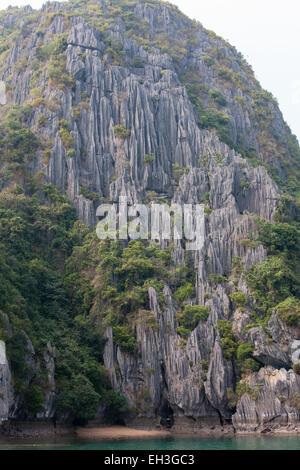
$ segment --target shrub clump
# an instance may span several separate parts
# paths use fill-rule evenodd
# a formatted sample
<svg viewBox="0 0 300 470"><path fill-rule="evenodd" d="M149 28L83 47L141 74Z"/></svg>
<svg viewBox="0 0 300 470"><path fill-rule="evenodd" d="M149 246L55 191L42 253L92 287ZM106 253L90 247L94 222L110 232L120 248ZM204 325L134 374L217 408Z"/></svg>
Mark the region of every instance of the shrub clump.
<svg viewBox="0 0 300 470"><path fill-rule="evenodd" d="M211 98L213 101L221 106L226 106L227 103L225 98L221 92L217 89L211 89L209 92L209 94Z"/></svg>
<svg viewBox="0 0 300 470"><path fill-rule="evenodd" d="M125 397L120 395L120 394L113 390L108 390L104 395L104 403L106 407L105 412L105 416L107 420L111 423L116 424L118 423L123 424L123 419L128 413L130 411L126 401Z"/></svg>
<svg viewBox="0 0 300 470"><path fill-rule="evenodd" d="M222 320L217 321L217 326L220 333L221 339L221 343L224 354L224 356L228 359L234 359L236 356L237 349L238 345L236 341L235 340L234 334L232 330L232 325L230 321Z"/></svg>
<svg viewBox="0 0 300 470"><path fill-rule="evenodd" d="M237 359L239 360L243 360L252 356L254 349L254 347L252 343L243 343L238 347L237 352Z"/></svg>
<svg viewBox="0 0 300 470"><path fill-rule="evenodd" d="M300 301L294 297L289 297L277 305L276 310L277 310L280 317L287 325L294 327L299 327L300 325Z"/></svg>
<svg viewBox="0 0 300 470"><path fill-rule="evenodd" d="M247 394L251 400L256 401L258 398L259 393L261 389L260 387L251 388L248 383L243 380L238 383L234 392L231 387L227 389L227 394L228 404L230 408L235 408L237 405L239 401L244 394Z"/></svg>
<svg viewBox="0 0 300 470"><path fill-rule="evenodd" d="M114 132L117 137L123 140L130 136L131 132L131 131L126 129L123 125L118 125L114 126Z"/></svg>
<svg viewBox="0 0 300 470"><path fill-rule="evenodd" d="M247 302L247 298L245 294L242 292L236 292L234 293L233 293L229 296L232 302L236 304L238 308L243 308Z"/></svg>
<svg viewBox="0 0 300 470"><path fill-rule="evenodd" d="M59 396L57 403L57 409L62 412L66 413L66 411L75 423L83 424L94 417L98 409L100 398L99 394L95 390L88 378L82 375L75 375L69 382L68 386Z"/></svg>
<svg viewBox="0 0 300 470"><path fill-rule="evenodd" d="M200 321L207 321L209 314L210 313L208 308L203 306L193 305L185 305L183 312L182 312L177 315L177 319L181 325L185 327L185 328L194 329Z"/></svg>
<svg viewBox="0 0 300 470"><path fill-rule="evenodd" d="M182 302L190 298L194 297L195 293L195 291L194 286L190 283L186 283L186 284L178 288L174 294L174 298L179 302Z"/></svg>
<svg viewBox="0 0 300 470"><path fill-rule="evenodd" d="M114 327L113 328L113 336L115 343L119 346L121 350L128 353L133 354L137 352L138 344L136 339L132 333L130 326L122 326L118 325Z"/></svg>
<svg viewBox="0 0 300 470"><path fill-rule="evenodd" d="M70 157L73 157L75 153L74 143L74 139L70 131L69 124L66 120L63 119L59 121L59 134L63 143L63 144L67 151L67 155Z"/></svg>
<svg viewBox="0 0 300 470"><path fill-rule="evenodd" d="M148 164L149 164L155 161L155 156L153 155L145 154L143 160L142 159L143 163Z"/></svg>
<svg viewBox="0 0 300 470"><path fill-rule="evenodd" d="M24 404L25 406L30 412L37 413L43 410L44 406L44 399L45 401L44 393L41 387L37 385L33 384L26 390L24 397Z"/></svg>

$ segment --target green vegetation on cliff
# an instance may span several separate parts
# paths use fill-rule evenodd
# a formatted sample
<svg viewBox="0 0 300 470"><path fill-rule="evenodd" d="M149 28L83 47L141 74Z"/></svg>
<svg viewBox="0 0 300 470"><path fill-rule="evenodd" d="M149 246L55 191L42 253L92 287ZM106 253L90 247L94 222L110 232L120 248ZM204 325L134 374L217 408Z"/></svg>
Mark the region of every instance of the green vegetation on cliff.
<svg viewBox="0 0 300 470"><path fill-rule="evenodd" d="M268 317L273 309L277 308L282 317L287 323L297 325L300 321L299 304L300 306L300 229L298 218L292 219L288 211L284 211L280 205L277 215L277 223L273 224L265 222L259 221L258 225L259 229L259 241L263 244L267 251L268 255L266 259L259 264L251 266L249 270L245 275L246 279L254 297L257 302L257 310L260 315ZM287 313L292 310L292 315Z"/></svg>
<svg viewBox="0 0 300 470"><path fill-rule="evenodd" d="M254 346L237 339L230 320L233 309L242 314L249 309L254 325L266 327L273 309L290 326L300 326L299 241L300 150L296 139L283 121L275 99L260 87L250 67L233 47L182 14L173 6L161 1L112 0L101 6L98 0L72 0L63 4L45 6L43 13L14 8L0 14L0 77L6 82L8 104L0 109L0 309L8 315L12 331L10 336L0 314L0 338L5 340L16 392L20 397L22 408L33 415L42 411L49 385L45 355L53 346L56 352L55 373L57 414L82 423L94 417L100 404L106 407L107 419L116 422L129 412L125 398L112 390L103 359L107 326L111 328L115 350L122 351L129 361L141 355L141 346L138 341L138 325L143 324L153 333L159 331L159 322L151 310L154 287L159 301L158 317L168 300L164 293L165 283L171 288L180 347L184 348L193 330L200 324L203 329L216 319L214 303L217 289L230 297L227 310L218 322L216 336L222 347L225 360L233 363L236 378L257 371L261 365L253 358ZM112 167L117 168L120 155L122 170L131 169L134 144L139 155L136 170L147 172L151 177L145 191L148 198L160 201L157 187L150 186L156 176L152 170L161 164L163 148L153 149L154 135L148 129L147 119L141 121L145 135L145 145L140 145L135 124L125 119L135 111L126 106L127 93L116 89L114 80L101 98L101 106L113 100L119 107L108 120L112 144L105 152L114 154L113 163L106 164L101 151L92 162L88 161L87 135L83 123L95 128L90 135L92 143L102 139L102 131L89 114L93 102L85 76L91 63L90 51L68 43L69 31L79 15L96 30L89 31L99 46L92 54L99 62L99 70L109 80L111 70L117 70L121 77L137 75L133 87L144 85L147 75L144 69L160 56L162 63L153 73L156 90L163 86L161 95L150 96L145 105L151 112L164 103L174 84L184 98L189 97L187 119L195 117L198 127L211 131L202 133L204 142L208 135L219 145L213 134L247 159L254 166L263 165L286 194L281 199L275 218L276 223L258 222L259 237L254 240L250 234L231 250L254 249L262 242L267 252L266 259L244 272L237 261L235 267L234 292L228 292L229 268L219 263L212 236L210 267L219 267L216 274L203 267L203 276L197 280L207 288L204 299L212 298L211 310L205 306L194 305L196 298L193 257L176 266L173 259L173 245L161 250L158 245L139 241L101 241L77 220L71 202L56 188L46 183L45 173L37 170L48 166L47 173L56 175L54 160L56 138L65 149L57 166L68 166L60 172L63 180L77 169L81 176L74 183L74 200L79 195L95 203L113 193L108 184L117 181L114 190L117 195L118 175L106 177ZM203 172L208 182L210 159L223 168L226 160L215 149L200 156L191 174ZM182 179L189 171L181 157L180 163L169 160L170 174L164 173L183 194ZM212 206L205 208L207 226L211 223L217 206L207 184L199 201ZM238 192L245 200L252 183L247 173L239 179ZM101 190L89 180L89 173L99 162L99 180L106 180ZM246 280L255 302L237 289L241 275ZM157 14L153 22L144 13L144 20L138 15L137 4ZM129 37L142 47L134 58L128 52ZM249 390L240 384L232 395L233 402ZM209 370L208 351L201 364L204 370ZM132 172L122 183L135 185ZM25 76L24 97L17 85ZM177 139L185 148L188 132ZM34 366L30 352L30 340L35 348ZM236 132L240 118L244 120L245 127ZM14 44L18 45L14 60L10 54ZM33 44L32 53L24 53L29 42ZM67 61L69 50L78 58ZM121 380L117 364L115 368L116 378ZM56 28L64 34L52 34Z"/></svg>
<svg viewBox="0 0 300 470"><path fill-rule="evenodd" d="M25 407L31 412L39 412L43 406L48 383L43 356L49 341L56 351L55 376L58 395L58 410L80 421L93 417L100 402L105 405L110 396L108 375L102 361L102 355L104 344L103 329L97 320L97 316L89 315L89 304L88 300L90 285L80 292L74 300L70 286L70 277L77 275L70 270L66 276L66 264L72 257L72 251L82 243L88 232L88 228L76 220L75 212L66 197L62 196L56 188L46 184L39 184L33 193L26 195L19 185L12 186L0 192L0 309L8 315L13 334L10 338L3 325L0 329L0 337L7 342L8 355L12 368L15 390L22 397ZM27 359L28 353L28 344L24 332L31 338L35 351L35 359L41 365L36 370Z"/></svg>
<svg viewBox="0 0 300 470"><path fill-rule="evenodd" d="M219 138L247 158L254 165L263 164L281 187L294 196L299 196L300 152L297 140L285 122L279 133L276 121L279 115L278 105L275 98L268 92L262 89L255 77L252 69L240 53L226 41L204 28L201 24L186 17L175 5L159 0L112 0L103 5L96 0L70 0L61 4L59 10L50 4L42 12L15 8L0 12L0 20L4 26L0 28L0 75L5 66L5 61L17 37L25 46L33 30L37 36L35 59L29 63L26 56L22 57L13 67L10 75L5 77L9 97L12 92L12 74L24 73L25 68L31 73L30 85L34 87L40 75L46 71L50 87L60 89L72 88L76 82L66 71L66 54L68 33L72 26L71 18L80 16L97 31L105 47L103 54L106 63L143 69L146 64L146 58L140 57L128 58L122 37L117 38L109 32L111 25L121 22L124 26L122 35L133 39L149 53L155 47L168 54L172 60L172 69L176 72L186 89L195 108L199 126L203 128L214 130ZM240 111L247 114L247 118L256 134L255 140L249 144L248 137L241 132L236 133L236 125L233 121L234 108L241 107ZM62 19L65 29L64 33L53 35L46 43L44 36L48 26L58 18ZM194 55L199 48L200 43L205 45L200 60L212 82L211 88L207 84L202 67L195 66ZM136 9L139 3L154 11L157 20L150 24L147 16L139 17ZM116 128L122 140L128 137L128 130ZM162 13L161 7L166 8L170 26L166 32L166 15ZM233 95L228 102L227 95L229 90ZM85 62L85 54L81 53L81 58ZM8 14L15 20L7 20ZM162 70L162 78L167 70ZM53 103L43 103L52 107ZM72 148L67 150L72 155Z"/></svg>

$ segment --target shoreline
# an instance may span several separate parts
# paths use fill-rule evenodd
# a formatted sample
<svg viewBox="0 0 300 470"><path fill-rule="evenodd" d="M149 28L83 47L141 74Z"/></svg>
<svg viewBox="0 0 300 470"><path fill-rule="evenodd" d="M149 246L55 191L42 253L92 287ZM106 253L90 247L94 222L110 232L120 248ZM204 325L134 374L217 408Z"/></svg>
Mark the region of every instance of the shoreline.
<svg viewBox="0 0 300 470"><path fill-rule="evenodd" d="M118 440L127 439L125 440L150 439L172 437L172 433L167 430L146 430L133 428L125 426L109 426L105 427L91 427L93 428L85 427L80 427L76 428L76 435L78 438L89 439L112 440Z"/></svg>
<svg viewBox="0 0 300 470"><path fill-rule="evenodd" d="M138 440L162 438L188 438L200 438L221 438L246 437L291 436L300 436L300 429L296 429L294 430L281 428L276 430L276 429L267 432L257 431L227 431L206 429L204 428L188 432L184 430L147 430L132 428L124 426L109 426L105 427L79 428L76 429L76 436L83 439L92 440L99 439L104 441L107 440L115 441L124 439L125 440Z"/></svg>
<svg viewBox="0 0 300 470"><path fill-rule="evenodd" d="M218 427L213 429L209 426L190 429L184 426L173 429L159 429L152 427L112 425L94 425L90 427L54 426L49 423L39 423L35 422L27 423L16 423L0 428L0 444L10 443L29 440L44 441L63 441L68 440L101 441L139 440L164 439L169 438L174 439L185 438L189 439L205 438L210 439L241 437L270 437L300 436L300 428L290 429L281 427L277 429L250 431L235 431L232 426Z"/></svg>

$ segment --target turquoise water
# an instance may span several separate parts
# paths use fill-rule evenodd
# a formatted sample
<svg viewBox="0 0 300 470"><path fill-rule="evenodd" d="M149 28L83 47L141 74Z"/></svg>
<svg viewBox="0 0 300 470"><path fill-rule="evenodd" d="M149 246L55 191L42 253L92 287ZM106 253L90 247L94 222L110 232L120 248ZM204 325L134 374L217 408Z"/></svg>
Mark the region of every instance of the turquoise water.
<svg viewBox="0 0 300 470"><path fill-rule="evenodd" d="M30 450L34 449L39 450L134 450L300 450L300 436L287 436L282 437L266 436L262 437L252 436L238 436L240 437L224 438L171 438L147 440L133 440L103 441L84 441L76 439L71 441L61 440L46 443L28 442L0 443L0 450Z"/></svg>

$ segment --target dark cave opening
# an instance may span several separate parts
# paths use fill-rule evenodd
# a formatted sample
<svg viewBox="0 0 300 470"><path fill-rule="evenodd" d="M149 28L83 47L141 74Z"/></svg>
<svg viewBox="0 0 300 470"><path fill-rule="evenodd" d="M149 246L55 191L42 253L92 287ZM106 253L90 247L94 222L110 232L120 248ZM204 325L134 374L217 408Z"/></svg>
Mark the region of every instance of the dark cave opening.
<svg viewBox="0 0 300 470"><path fill-rule="evenodd" d="M164 401L164 402L161 407L160 411L161 421L160 419L160 424L164 427L169 429L170 428L174 425L174 418L173 411L168 401Z"/></svg>
<svg viewBox="0 0 300 470"><path fill-rule="evenodd" d="M224 420L224 424L227 425L232 425L232 418L231 417L229 418L225 418Z"/></svg>
<svg viewBox="0 0 300 470"><path fill-rule="evenodd" d="M161 402L160 409L159 413L161 418L160 423L163 427L170 429L174 424L174 414L169 402L167 398L168 392L168 385L166 379L165 369L165 365L163 361L161 361L160 365L161 369L161 373L163 381L163 388L161 396Z"/></svg>

